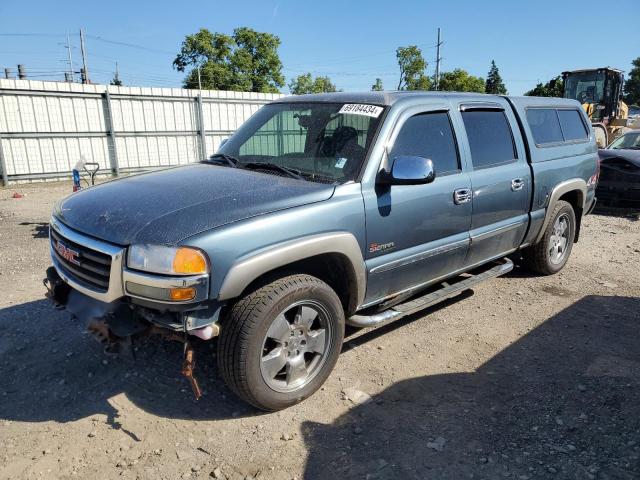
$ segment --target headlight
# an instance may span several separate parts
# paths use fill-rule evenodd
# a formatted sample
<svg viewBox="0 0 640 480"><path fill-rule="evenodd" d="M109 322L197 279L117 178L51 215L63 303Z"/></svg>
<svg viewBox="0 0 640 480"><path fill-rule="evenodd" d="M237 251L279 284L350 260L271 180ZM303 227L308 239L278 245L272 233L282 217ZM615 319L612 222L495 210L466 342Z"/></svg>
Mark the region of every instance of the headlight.
<svg viewBox="0 0 640 480"><path fill-rule="evenodd" d="M189 247L171 247L142 244L129 247L127 264L129 268L140 270L147 272L171 275L191 275L209 273L209 263L205 254L198 249Z"/></svg>

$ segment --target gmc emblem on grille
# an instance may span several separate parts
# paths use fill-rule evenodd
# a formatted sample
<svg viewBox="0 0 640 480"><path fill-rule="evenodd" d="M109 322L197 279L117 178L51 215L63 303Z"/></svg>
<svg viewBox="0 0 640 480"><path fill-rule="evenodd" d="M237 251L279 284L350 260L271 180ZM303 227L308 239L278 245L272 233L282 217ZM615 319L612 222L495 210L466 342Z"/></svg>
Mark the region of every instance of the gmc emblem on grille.
<svg viewBox="0 0 640 480"><path fill-rule="evenodd" d="M80 265L80 261L78 259L79 253L76 251L69 248L59 241L57 241L55 245L55 249L60 256L68 261L77 265Z"/></svg>

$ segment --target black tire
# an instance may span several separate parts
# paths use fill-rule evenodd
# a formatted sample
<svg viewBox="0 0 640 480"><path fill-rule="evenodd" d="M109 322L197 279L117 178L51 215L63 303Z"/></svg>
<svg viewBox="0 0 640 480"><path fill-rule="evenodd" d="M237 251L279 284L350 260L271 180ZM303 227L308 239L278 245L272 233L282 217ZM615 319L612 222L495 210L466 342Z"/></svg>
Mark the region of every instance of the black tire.
<svg viewBox="0 0 640 480"><path fill-rule="evenodd" d="M342 345L345 321L342 305L336 293L324 282L310 275L292 275L274 281L251 292L235 303L222 323L218 349L218 362L222 377L231 390L243 400L262 410L271 411L280 410L300 402L311 395L324 383L336 364ZM330 322L325 326L328 332L324 354L311 353L312 357L318 355L323 358L322 362L318 361L314 376L309 378L308 382L291 391L278 391L267 383L274 380L265 380L261 367L264 357L267 333L279 317L283 316L297 305L305 302L313 302L322 312L323 323ZM298 330L293 321L293 331ZM307 353L301 355L304 360Z"/></svg>
<svg viewBox="0 0 640 480"><path fill-rule="evenodd" d="M543 275L552 275L560 271L566 264L570 256L575 237L576 225L575 213L573 207L567 202L562 200L557 202L552 213L548 224L541 240L536 244L527 248L523 252L523 257L525 261L525 265L534 271ZM567 239L566 248L561 258L557 261L553 261L551 251L556 221L560 218L567 220Z"/></svg>

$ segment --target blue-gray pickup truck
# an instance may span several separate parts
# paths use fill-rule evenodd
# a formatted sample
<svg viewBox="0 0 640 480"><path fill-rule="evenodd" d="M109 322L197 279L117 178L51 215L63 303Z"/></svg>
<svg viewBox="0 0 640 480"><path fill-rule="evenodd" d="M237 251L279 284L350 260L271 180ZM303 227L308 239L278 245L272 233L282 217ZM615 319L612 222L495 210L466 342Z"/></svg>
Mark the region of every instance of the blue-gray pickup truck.
<svg viewBox="0 0 640 480"><path fill-rule="evenodd" d="M47 272L48 295L61 307L88 321L91 329L110 346L122 344L122 340L152 332L185 342L184 372L199 396L199 387L194 377L192 340L218 338L218 361L222 377L238 396L262 410L279 410L305 399L324 383L338 359L346 325L371 328L411 314L513 269L514 252L534 271L547 275L562 270L580 233L581 220L594 206L598 168L596 144L589 122L577 101L561 99L430 92L364 92L285 97L262 107L208 159L196 164L119 179L75 193L55 205L50 226L52 266Z"/></svg>

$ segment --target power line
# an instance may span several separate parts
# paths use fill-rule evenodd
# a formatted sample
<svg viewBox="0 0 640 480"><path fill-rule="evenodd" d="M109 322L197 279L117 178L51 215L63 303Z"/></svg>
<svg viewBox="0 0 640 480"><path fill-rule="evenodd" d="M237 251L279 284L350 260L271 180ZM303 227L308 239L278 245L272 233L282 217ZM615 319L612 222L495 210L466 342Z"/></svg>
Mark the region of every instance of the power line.
<svg viewBox="0 0 640 480"><path fill-rule="evenodd" d="M136 44L112 40L100 36L90 35L85 35L89 38L100 41L106 43L133 48L155 53L173 55L176 53L174 52L170 52L152 48Z"/></svg>

